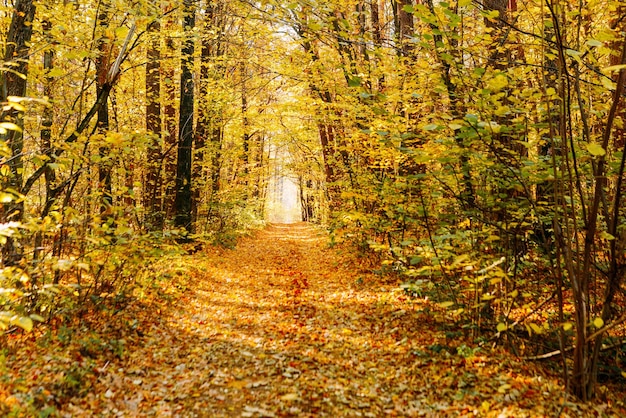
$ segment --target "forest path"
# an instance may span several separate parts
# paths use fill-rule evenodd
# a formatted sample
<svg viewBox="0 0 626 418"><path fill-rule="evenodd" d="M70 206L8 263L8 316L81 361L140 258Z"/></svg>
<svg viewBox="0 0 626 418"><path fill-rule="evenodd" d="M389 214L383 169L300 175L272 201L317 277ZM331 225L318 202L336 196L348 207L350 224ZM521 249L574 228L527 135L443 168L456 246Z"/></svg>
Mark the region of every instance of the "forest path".
<svg viewBox="0 0 626 418"><path fill-rule="evenodd" d="M235 250L208 248L191 255L167 258L151 268L150 280L135 292L138 300L119 312L95 311L92 322L83 317L75 331L60 325L54 332L20 341L0 371L0 409L27 403L42 410L52 403L61 417L209 417L426 416L430 417L467 416L517 417L540 416L610 416L608 405L582 406L565 397L560 381L533 365L519 362L506 353L482 350L456 328L447 311L422 299L408 299L396 286L361 270L353 258L327 246L327 234L307 224L273 225L240 240Z"/></svg>
<svg viewBox="0 0 626 418"><path fill-rule="evenodd" d="M396 416L550 416L563 406L562 389L546 376L520 374L521 364L472 352L459 335L441 330L446 329L443 311L439 316L422 312L422 307L376 277L355 271L353 260L328 247L326 233L306 224L275 224L239 242L236 249L223 251L211 249L186 258L188 277L178 277L185 289L171 309L163 312L164 323L155 323L142 348L129 354L124 371L126 378L116 379L122 385L111 398L123 414L143 415L216 417L221 416ZM128 378L133 369L141 377Z"/></svg>

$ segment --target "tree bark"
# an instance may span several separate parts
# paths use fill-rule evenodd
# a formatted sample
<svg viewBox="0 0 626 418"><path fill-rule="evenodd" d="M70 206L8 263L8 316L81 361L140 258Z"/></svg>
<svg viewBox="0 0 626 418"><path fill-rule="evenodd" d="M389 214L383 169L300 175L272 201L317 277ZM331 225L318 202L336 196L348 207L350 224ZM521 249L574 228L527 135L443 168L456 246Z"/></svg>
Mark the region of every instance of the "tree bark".
<svg viewBox="0 0 626 418"><path fill-rule="evenodd" d="M112 179L111 175L112 167L112 161L107 158L109 150L107 146L101 146L99 150L101 160L98 166L98 187L101 193L101 203L100 212L104 219L108 219L112 214L113 197L112 196ZM100 97L105 84L106 84L109 67L111 63L111 45L107 42L103 36L98 42L98 55L96 61L96 86L97 96ZM98 133L104 137L107 133L109 129L109 115L108 94L107 99L98 109L96 126ZM108 9L109 5L107 1L100 4L100 10L97 17L97 25L102 34L109 24Z"/></svg>
<svg viewBox="0 0 626 418"><path fill-rule="evenodd" d="M193 77L194 55L194 40L192 36L192 31L195 25L195 6L193 0L184 0L183 30L188 34L182 45L179 120L179 131L177 151L176 192L174 203L174 222L177 227L184 228L188 233L193 233L192 214L192 151L194 135L193 125L194 121L194 84Z"/></svg>
<svg viewBox="0 0 626 418"><path fill-rule="evenodd" d="M16 0L6 40L6 48L4 56L5 65L10 65L12 71L6 71L1 74L0 84L0 101L5 104L9 96L24 97L26 93L28 70L28 63L32 33L32 26L36 8L32 0ZM11 151L11 156L8 160L9 174L1 177L0 190L14 195L14 200L8 203L3 203L0 212L0 222L17 221L23 220L24 204L20 197L23 183L23 162L22 157L24 145L23 130L23 113L11 107L1 112L0 121L11 122L17 125L18 129L8 131L2 137ZM2 253L4 265L16 264L21 258L21 252L14 239L9 238L3 248Z"/></svg>
<svg viewBox="0 0 626 418"><path fill-rule="evenodd" d="M148 230L157 231L163 228L164 215L162 209L162 175L163 153L161 142L162 128L161 104L160 99L161 85L160 26L158 19L148 29L149 40L146 56L146 130L150 138L147 153L146 169L147 169L144 194L145 224Z"/></svg>

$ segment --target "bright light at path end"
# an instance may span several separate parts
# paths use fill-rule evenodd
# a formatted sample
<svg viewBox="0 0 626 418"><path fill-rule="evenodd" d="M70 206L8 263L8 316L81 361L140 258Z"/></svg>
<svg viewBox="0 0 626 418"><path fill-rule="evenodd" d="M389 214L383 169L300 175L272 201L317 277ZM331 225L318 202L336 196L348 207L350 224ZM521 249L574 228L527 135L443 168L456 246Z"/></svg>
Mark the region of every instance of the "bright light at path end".
<svg viewBox="0 0 626 418"><path fill-rule="evenodd" d="M270 181L267 205L267 217L270 222L279 223L293 223L301 221L301 208L299 198L299 190L297 185L291 178L283 176L273 177Z"/></svg>

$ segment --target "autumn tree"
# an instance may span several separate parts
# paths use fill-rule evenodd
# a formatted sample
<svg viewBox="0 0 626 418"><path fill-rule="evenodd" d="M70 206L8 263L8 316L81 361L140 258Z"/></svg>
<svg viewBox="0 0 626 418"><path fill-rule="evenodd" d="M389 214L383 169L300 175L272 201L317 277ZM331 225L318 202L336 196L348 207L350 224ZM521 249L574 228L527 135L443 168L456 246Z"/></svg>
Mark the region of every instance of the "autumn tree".
<svg viewBox="0 0 626 418"><path fill-rule="evenodd" d="M149 43L146 53L146 125L147 134L150 135L150 142L148 146L146 162L146 173L144 199L146 225L149 230L158 230L163 227L164 217L162 200L163 140L162 130L163 130L161 107L161 41L160 34L161 26L159 20L155 20L148 28ZM153 8L158 11L158 5L155 1Z"/></svg>
<svg viewBox="0 0 626 418"><path fill-rule="evenodd" d="M35 14L35 4L30 0L18 0L14 6L5 44L4 59L5 65L0 76L0 98L4 109L0 118L5 125L2 129L1 138L6 149L9 171L2 175L1 190L6 197L2 204L0 220L4 222L18 222L22 220L24 205L21 195L24 175L23 153L24 147L23 128L24 130L23 116L24 106L19 104L20 99L26 96L29 56L33 22ZM9 265L17 263L21 257L20 251L13 239L8 237L2 251L3 263Z"/></svg>
<svg viewBox="0 0 626 418"><path fill-rule="evenodd" d="M184 229L189 232L193 232L192 217L192 151L194 135L194 84L193 80L195 40L192 35L195 25L196 6L192 1L188 0L183 3L183 31L186 35L182 45L179 117L179 131L177 149L177 162L175 190L176 194L174 202L174 219L175 225Z"/></svg>

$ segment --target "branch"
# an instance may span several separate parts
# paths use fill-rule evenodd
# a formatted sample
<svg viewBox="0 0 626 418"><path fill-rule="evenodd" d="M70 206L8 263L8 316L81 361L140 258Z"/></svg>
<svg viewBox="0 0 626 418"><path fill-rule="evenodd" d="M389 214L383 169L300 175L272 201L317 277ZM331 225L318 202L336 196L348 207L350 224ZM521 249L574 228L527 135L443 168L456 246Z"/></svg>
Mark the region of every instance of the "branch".
<svg viewBox="0 0 626 418"><path fill-rule="evenodd" d="M540 355L524 357L521 358L524 360L530 360L530 361L547 359L558 355L562 353L566 353L571 351L576 347L572 346L562 350L557 350ZM622 340L614 344L600 348L602 352L607 351L620 346L626 344L626 340Z"/></svg>
<svg viewBox="0 0 626 418"><path fill-rule="evenodd" d="M591 335L586 338L586 342L589 342L600 336L602 334L614 328L624 322L626 322L626 313L624 313L621 317L603 327Z"/></svg>
<svg viewBox="0 0 626 418"><path fill-rule="evenodd" d="M130 40L134 33L135 29L134 23L129 30L123 45L115 61L108 71L106 81L103 85L101 90L95 102L74 131L65 139L64 143L71 143L76 141L81 133L88 127L92 119L106 103L110 93L120 73L120 66L126 57L126 53ZM26 195L30 190L38 179L43 175L46 169L45 163L35 171L27 180L21 190L22 194ZM64 152L64 148L57 148L50 154L55 158L59 157Z"/></svg>
<svg viewBox="0 0 626 418"><path fill-rule="evenodd" d="M121 64L124 59L130 40L134 34L137 24L133 23L129 30L122 46L115 61L109 70L107 74L106 82L112 84L115 80L119 74Z"/></svg>

